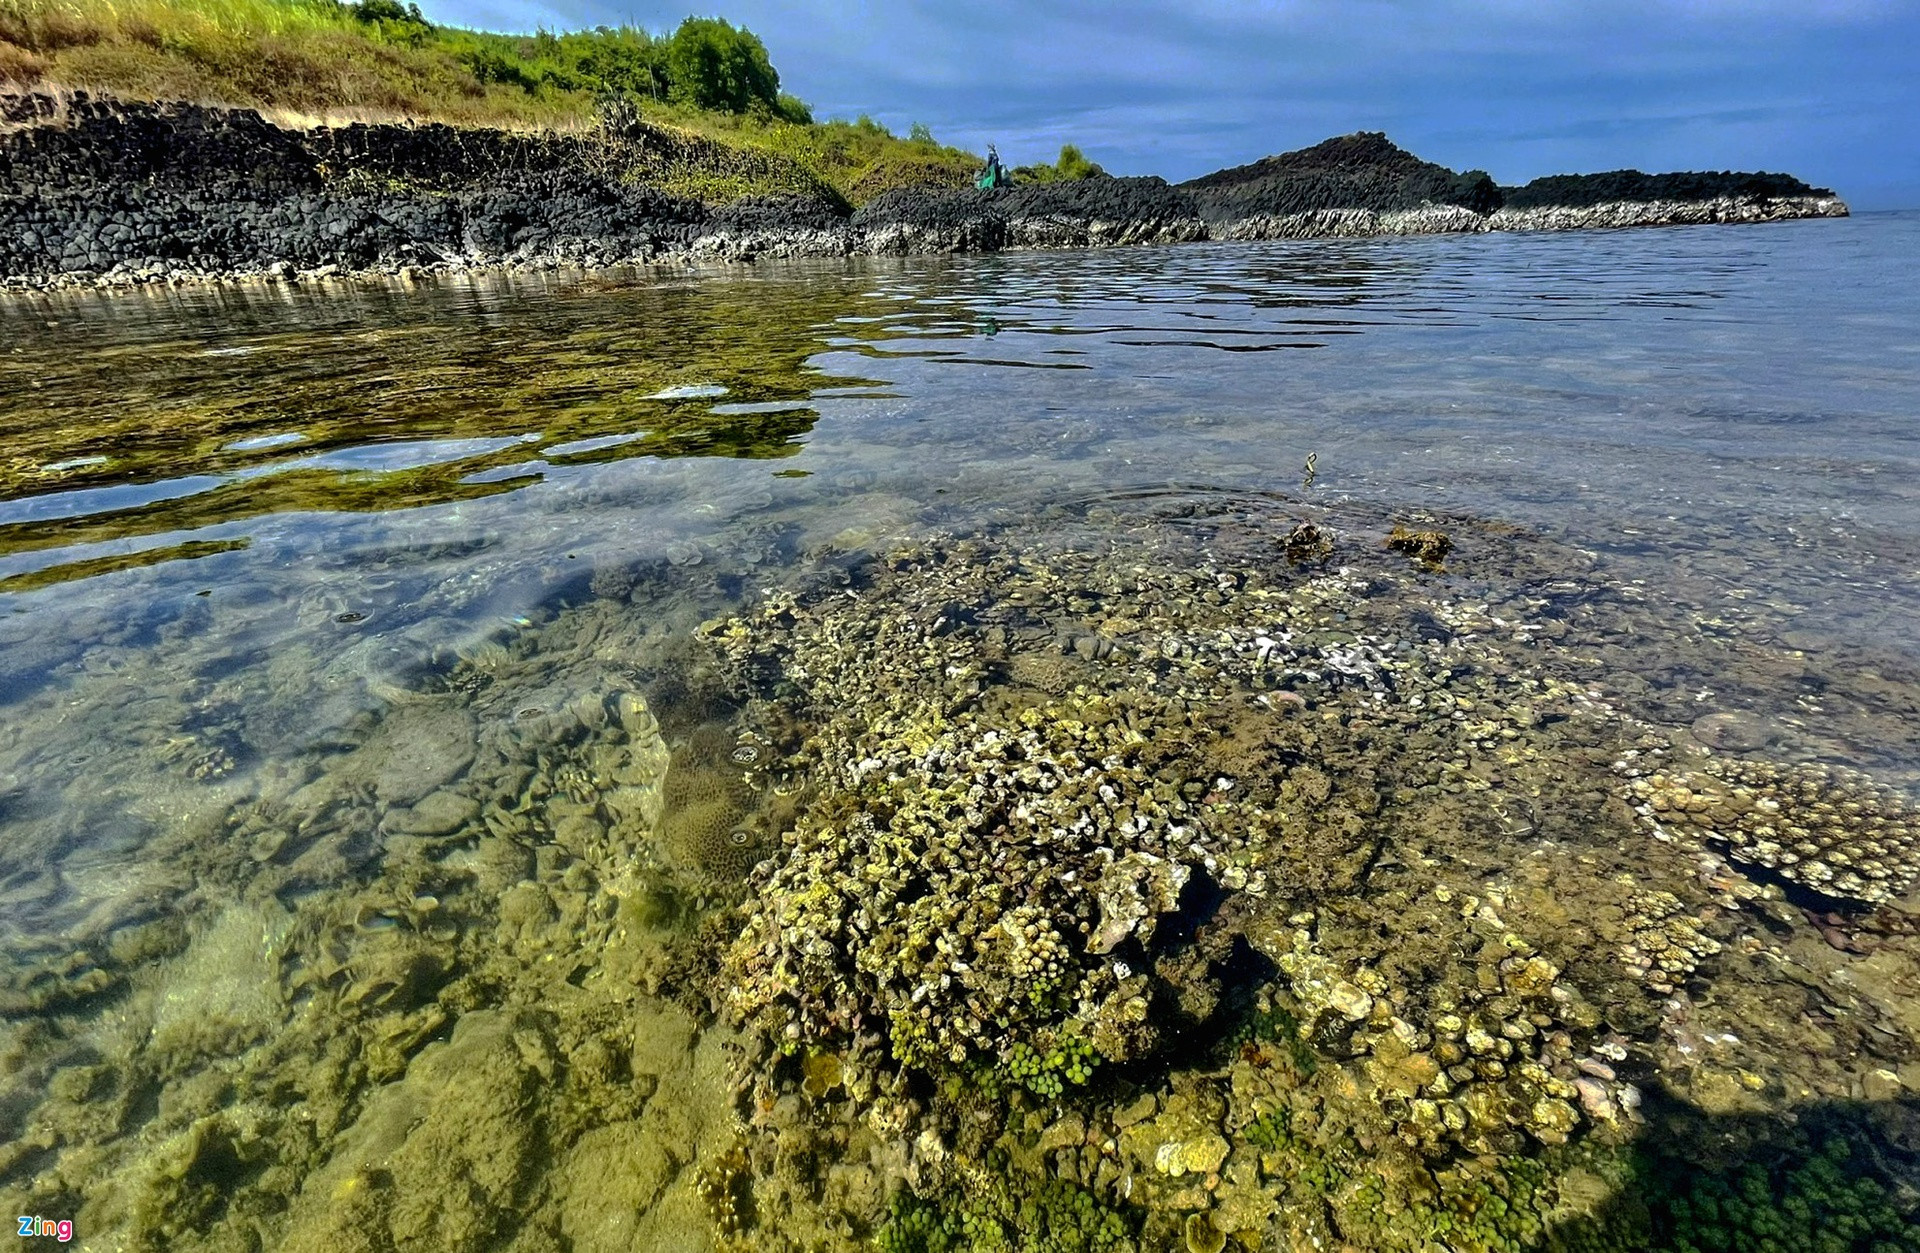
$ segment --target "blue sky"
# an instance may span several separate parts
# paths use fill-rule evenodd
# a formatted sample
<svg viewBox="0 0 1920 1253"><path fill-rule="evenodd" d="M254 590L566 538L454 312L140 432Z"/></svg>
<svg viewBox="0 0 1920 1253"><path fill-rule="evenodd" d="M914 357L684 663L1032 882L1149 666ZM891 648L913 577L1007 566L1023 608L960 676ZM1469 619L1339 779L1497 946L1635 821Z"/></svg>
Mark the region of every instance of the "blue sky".
<svg viewBox="0 0 1920 1253"><path fill-rule="evenodd" d="M926 0L856 0L832 5L730 0L693 6L637 0L426 0L427 16L442 23L508 31L630 23L665 31L691 12L724 17L761 35L786 88L813 104L817 117L869 114L899 131L923 121L943 140L979 151L991 140L1012 163L1051 158L1070 141L1113 172L1184 178L1356 130L1382 130L1419 155L1455 168L1485 168L1504 184L1550 173L1615 169L1779 169L1834 188L1858 209L1920 207L1920 0Z"/></svg>

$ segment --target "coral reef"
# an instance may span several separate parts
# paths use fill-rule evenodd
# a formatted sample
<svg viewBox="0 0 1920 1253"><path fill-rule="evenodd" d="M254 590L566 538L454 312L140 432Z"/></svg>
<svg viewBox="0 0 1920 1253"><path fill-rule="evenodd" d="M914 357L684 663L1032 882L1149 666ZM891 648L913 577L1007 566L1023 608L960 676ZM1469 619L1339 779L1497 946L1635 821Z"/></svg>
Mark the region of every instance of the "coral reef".
<svg viewBox="0 0 1920 1253"><path fill-rule="evenodd" d="M791 723L812 772L780 850L761 866L716 987L727 1009L767 1046L740 1074L758 1136L795 1136L784 1094L801 1089L898 1144L908 1186L884 1229L899 1248L971 1247L944 1190L958 1171L1014 1192L1061 1180L1104 1205L1138 1206L1140 1246L1279 1248L1336 1240L1382 1249L1537 1247L1591 1199L1577 1185L1645 1131L1645 1085L1670 1083L1710 1108L1778 1108L1796 1082L1839 1094L1839 1075L1760 1073L1760 1055L1778 1067L1795 992L1764 973L1777 925L1809 930L1769 886L1695 841L1648 838L1642 780L1614 763L1663 760L1673 741L1597 699L1572 658L1537 648L1541 626L1525 613L1420 592L1420 572L1301 566L1265 526L1186 515L1178 533L1150 527L1082 549L1014 531L898 547L860 571L857 594L778 590L749 612L702 628L753 721ZM1884 812L1895 813L1893 793L1834 775ZM1452 547L1438 530L1403 547L1436 560Z"/></svg>
<svg viewBox="0 0 1920 1253"><path fill-rule="evenodd" d="M672 864L690 874L722 883L740 883L770 847L762 815L756 814L761 798L750 773L754 750L738 743L731 729L721 724L698 728L673 754L664 780L663 803L657 839L662 855ZM744 749L750 755L746 761L738 760Z"/></svg>
<svg viewBox="0 0 1920 1253"><path fill-rule="evenodd" d="M1795 766L1735 759L1671 774L1656 773L1633 780L1632 790L1648 823L1661 835L1678 836L1722 850L1734 862L1771 871L1823 895L1878 905L1906 894L1920 872L1920 814L1906 798L1857 771L1821 765Z"/></svg>

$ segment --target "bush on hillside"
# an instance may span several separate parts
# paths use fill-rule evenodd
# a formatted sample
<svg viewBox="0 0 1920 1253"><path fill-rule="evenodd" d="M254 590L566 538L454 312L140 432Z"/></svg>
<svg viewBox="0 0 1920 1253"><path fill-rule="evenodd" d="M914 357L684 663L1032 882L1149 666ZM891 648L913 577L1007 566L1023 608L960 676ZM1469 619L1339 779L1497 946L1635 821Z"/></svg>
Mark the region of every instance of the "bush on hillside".
<svg viewBox="0 0 1920 1253"><path fill-rule="evenodd" d="M811 125L814 120L810 106L798 97L789 93L781 92L778 97L774 109L775 115L785 121L799 125Z"/></svg>
<svg viewBox="0 0 1920 1253"><path fill-rule="evenodd" d="M373 24L384 22L411 22L429 26L416 3L404 5L395 0L359 0L350 6L354 18L362 23Z"/></svg>
<svg viewBox="0 0 1920 1253"><path fill-rule="evenodd" d="M1109 177L1102 167L1086 158L1080 149L1072 144L1063 144L1055 164L1038 163L1014 168L1013 175L1015 183L1041 184L1090 178Z"/></svg>
<svg viewBox="0 0 1920 1253"><path fill-rule="evenodd" d="M1070 144L1064 144L1061 149L1055 167L1061 180L1071 180L1102 176L1106 173L1101 167L1087 159L1077 146Z"/></svg>

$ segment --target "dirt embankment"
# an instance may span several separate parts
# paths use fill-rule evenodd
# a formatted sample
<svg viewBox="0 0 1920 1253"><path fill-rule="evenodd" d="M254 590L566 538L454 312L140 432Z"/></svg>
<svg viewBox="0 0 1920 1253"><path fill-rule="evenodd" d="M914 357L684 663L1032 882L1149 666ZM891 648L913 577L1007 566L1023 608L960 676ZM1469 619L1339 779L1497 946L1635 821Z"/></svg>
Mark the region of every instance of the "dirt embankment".
<svg viewBox="0 0 1920 1253"><path fill-rule="evenodd" d="M636 122L586 134L531 134L434 126L278 127L251 110L14 94L0 97L0 282L13 286L106 285L271 273L398 272L418 267L602 265L765 256L832 256L1169 243L1190 241L1605 226L1845 215L1832 193L1777 174L1559 176L1504 190L1482 172L1459 174L1406 153L1379 134L1351 135L1174 186L1158 178L1097 178L996 190L897 188L853 211L833 190L793 163Z"/></svg>

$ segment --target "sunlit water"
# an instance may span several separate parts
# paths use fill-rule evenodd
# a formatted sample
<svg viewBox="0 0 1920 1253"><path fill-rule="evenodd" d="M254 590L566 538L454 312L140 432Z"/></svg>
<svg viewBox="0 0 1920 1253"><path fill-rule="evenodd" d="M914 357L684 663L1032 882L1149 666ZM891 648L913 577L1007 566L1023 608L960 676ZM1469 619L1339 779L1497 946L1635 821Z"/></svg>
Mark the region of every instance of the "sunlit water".
<svg viewBox="0 0 1920 1253"><path fill-rule="evenodd" d="M675 639L826 553L856 558L905 538L1036 519L1107 502L1241 499L1302 517L1347 505L1398 518L1470 519L1588 556L1582 576L1624 589L1646 644L1596 639L1603 683L1639 716L1679 731L1705 712L1755 711L1774 721L1785 759L1857 764L1900 784L1920 763L1920 217L1873 214L1848 221L1602 233L1247 245L776 265L695 273L15 298L0 313L0 939L11 970L0 1184L78 1204L79 1173L53 1184L58 1144L128 1144L150 1120L168 1134L166 1085L223 1047L180 1036L142 1093L82 1084L72 1106L118 1102L103 1123L27 1149L51 1075L117 1058L98 1025L147 995L145 1039L168 1035L167 992L116 939L167 925L198 936L235 903L275 899L293 918L332 873L364 883L378 847L262 884L206 881L180 852L255 796L284 796L461 663L583 604L620 604L634 643ZM97 1210L121 1233L158 1230L152 1212ZM419 1020L385 1077L452 1020ZM278 922L250 920L237 945L274 948ZM49 997L34 992L98 968L96 985ZM473 1007L499 1002L498 983L463 994ZM97 1159L107 1172L132 1159L124 1146Z"/></svg>

